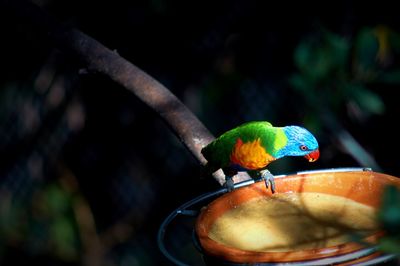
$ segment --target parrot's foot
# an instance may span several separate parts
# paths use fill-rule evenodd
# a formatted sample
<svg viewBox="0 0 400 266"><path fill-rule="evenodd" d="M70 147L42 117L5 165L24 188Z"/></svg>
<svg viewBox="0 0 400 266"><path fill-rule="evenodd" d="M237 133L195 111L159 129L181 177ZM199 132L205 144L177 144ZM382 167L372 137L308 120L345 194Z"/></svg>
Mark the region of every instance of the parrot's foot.
<svg viewBox="0 0 400 266"><path fill-rule="evenodd" d="M233 177L226 176L225 179L226 181L224 185L227 189L229 193L231 191L234 189L234 182L232 178Z"/></svg>
<svg viewBox="0 0 400 266"><path fill-rule="evenodd" d="M274 193L275 193L275 187L274 176L266 169L260 171L261 178L265 181L266 188L268 189L270 183L271 188L271 192Z"/></svg>

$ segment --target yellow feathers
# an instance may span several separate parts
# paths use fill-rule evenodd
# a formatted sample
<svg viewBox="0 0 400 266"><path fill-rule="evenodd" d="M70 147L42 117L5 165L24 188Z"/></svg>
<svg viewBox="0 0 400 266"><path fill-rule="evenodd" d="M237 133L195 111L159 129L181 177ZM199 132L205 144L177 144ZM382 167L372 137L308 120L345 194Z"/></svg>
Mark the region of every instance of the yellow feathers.
<svg viewBox="0 0 400 266"><path fill-rule="evenodd" d="M235 164L239 165L247 169L254 170L263 168L268 165L272 161L276 159L268 154L265 149L261 144L260 138L253 141L244 143L241 139L237 140L231 155L231 162Z"/></svg>

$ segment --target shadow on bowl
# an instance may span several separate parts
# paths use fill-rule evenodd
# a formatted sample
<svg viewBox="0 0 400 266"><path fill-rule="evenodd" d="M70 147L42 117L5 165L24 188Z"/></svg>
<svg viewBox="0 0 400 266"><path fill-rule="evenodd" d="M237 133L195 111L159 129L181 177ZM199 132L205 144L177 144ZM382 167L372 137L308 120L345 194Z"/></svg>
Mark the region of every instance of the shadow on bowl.
<svg viewBox="0 0 400 266"><path fill-rule="evenodd" d="M255 263L265 264L276 263L311 265L351 265L372 260L382 255L373 246L382 234L375 219L384 186L392 183L400 188L400 180L396 177L371 171L328 171L305 172L274 179L277 187L275 195L266 189L264 182L257 182L225 194L216 199L203 208L195 223L195 232L206 261L209 265L219 264L232 265Z"/></svg>

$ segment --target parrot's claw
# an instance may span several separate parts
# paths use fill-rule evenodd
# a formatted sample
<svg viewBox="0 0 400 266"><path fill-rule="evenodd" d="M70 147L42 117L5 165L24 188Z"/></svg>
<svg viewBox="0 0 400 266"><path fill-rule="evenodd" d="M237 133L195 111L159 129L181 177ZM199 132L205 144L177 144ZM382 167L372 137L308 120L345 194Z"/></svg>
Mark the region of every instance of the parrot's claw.
<svg viewBox="0 0 400 266"><path fill-rule="evenodd" d="M274 193L275 193L275 186L274 177L269 171L265 169L260 171L261 178L265 181L266 188L268 189L270 183L271 188L271 192Z"/></svg>
<svg viewBox="0 0 400 266"><path fill-rule="evenodd" d="M226 176L225 180L226 180L225 184L223 185L227 188L228 192L232 191L234 188L234 182L232 178L233 177Z"/></svg>

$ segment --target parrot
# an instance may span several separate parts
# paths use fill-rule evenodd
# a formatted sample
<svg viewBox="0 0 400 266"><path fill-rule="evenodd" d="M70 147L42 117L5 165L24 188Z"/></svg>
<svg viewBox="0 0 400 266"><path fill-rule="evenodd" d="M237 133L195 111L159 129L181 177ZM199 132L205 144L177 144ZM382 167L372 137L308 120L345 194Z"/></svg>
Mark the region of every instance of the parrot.
<svg viewBox="0 0 400 266"><path fill-rule="evenodd" d="M318 142L312 133L303 127L291 125L292 126L276 127L267 121L253 121L245 123L225 132L201 149L201 153L207 161L205 168L207 173L212 173L221 168L225 175L225 182L224 186L231 192L234 187L234 183L232 179L238 172L256 173L265 183L267 189L271 185L271 192L275 194L275 186L274 177L267 168L270 163L280 158L287 156L303 156L310 162L314 162L318 159L320 154Z"/></svg>

